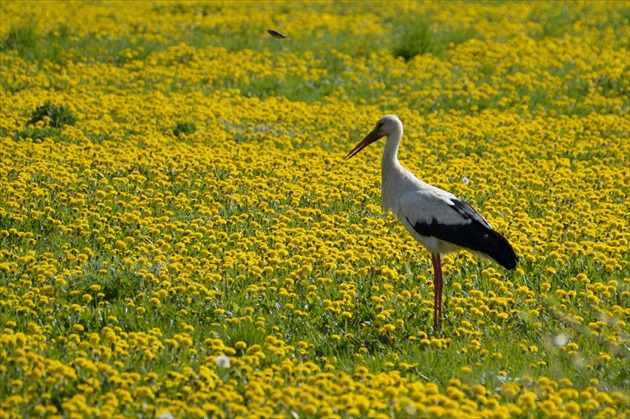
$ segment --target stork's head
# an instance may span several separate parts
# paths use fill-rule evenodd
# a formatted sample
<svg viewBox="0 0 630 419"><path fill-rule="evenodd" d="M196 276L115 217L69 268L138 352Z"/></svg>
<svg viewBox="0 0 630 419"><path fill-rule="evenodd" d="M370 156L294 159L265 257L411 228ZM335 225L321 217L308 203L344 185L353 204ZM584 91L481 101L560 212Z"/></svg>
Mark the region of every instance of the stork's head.
<svg viewBox="0 0 630 419"><path fill-rule="evenodd" d="M395 132L402 132L402 122L394 115L386 115L381 118L372 132L371 132L346 155L345 160L347 160L353 157L370 144L385 136L388 136Z"/></svg>

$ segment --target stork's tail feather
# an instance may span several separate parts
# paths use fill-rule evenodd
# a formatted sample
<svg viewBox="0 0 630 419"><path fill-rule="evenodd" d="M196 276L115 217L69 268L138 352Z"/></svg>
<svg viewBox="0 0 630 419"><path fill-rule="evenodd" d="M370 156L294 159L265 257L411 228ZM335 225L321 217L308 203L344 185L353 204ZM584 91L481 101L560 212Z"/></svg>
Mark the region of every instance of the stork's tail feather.
<svg viewBox="0 0 630 419"><path fill-rule="evenodd" d="M435 237L446 242L483 254L494 260L507 269L515 269L518 258L509 242L500 234L492 229L488 223L479 216L479 219L475 219L471 222L463 224L441 224L434 218L431 223L425 223L419 222L412 224L407 217L407 221L419 235L427 237Z"/></svg>
<svg viewBox="0 0 630 419"><path fill-rule="evenodd" d="M488 229L482 237L480 249L475 249L485 254L507 269L510 270L515 268L518 260L518 258L508 240L500 234L493 230Z"/></svg>

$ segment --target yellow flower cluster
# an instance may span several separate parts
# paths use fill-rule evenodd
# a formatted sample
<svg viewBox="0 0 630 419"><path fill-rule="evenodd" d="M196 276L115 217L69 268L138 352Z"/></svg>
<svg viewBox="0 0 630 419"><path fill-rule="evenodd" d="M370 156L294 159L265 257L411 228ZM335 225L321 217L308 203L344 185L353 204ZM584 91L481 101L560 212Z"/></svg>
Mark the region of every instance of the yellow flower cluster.
<svg viewBox="0 0 630 419"><path fill-rule="evenodd" d="M246 348L245 342L238 342L233 347L226 347L220 339L212 339L205 343L215 351L233 354L244 350L243 355L234 359L231 371L222 371L215 367L217 356L204 356L197 370L186 366L168 370L163 376L150 372L123 372L137 361L145 368L152 358L150 353L141 355L135 351L144 346L170 351L161 344L160 330L147 334L122 332L117 328L104 327L103 332L106 342L100 343L97 335L71 338L79 346L67 346L76 355L68 364L39 354L46 346L46 338L38 326L31 322L28 334L12 331L11 324L3 332L1 344L12 353L2 371L6 375L8 365L17 366L23 378L11 380L8 384L12 395L3 400L4 413L18 411L21 404L28 404L36 414L114 417L120 411L153 414L168 412L176 416L203 417L210 414L222 417L228 412L239 416L254 412L263 416L271 416L275 413L289 414L330 416L336 413L351 416L388 417L387 411L394 416L449 417L465 415L486 418L528 415L537 412L548 416L559 415L578 417L596 412L602 417L614 417L623 410L627 413L630 400L627 394L617 390L607 392L598 388L598 381L594 379L581 391L567 378L556 381L543 376L536 380L526 375L515 381L505 381L495 393L482 384L466 384L467 379L450 379L442 392L436 383L411 380L396 370L373 373L361 366L351 373L336 371L334 367L321 367L312 361L301 362L298 358L286 357L280 362L263 368L261 363L278 342L270 335L263 344ZM192 348L170 353L176 356L195 356ZM50 390L41 393L33 383L38 380ZM177 341L189 347L185 338L181 338L169 345L177 349ZM168 393L175 398L159 397ZM244 376L248 377L244 384L240 379Z"/></svg>
<svg viewBox="0 0 630 419"><path fill-rule="evenodd" d="M149 2L59 4L55 2L20 3L2 1L0 101L0 417L303 417L629 417L627 364L630 280L628 212L630 140L627 11L610 2L486 4L419 2L309 4ZM345 165L342 157L384 113L396 112L406 125L399 159L427 182L451 191L475 206L510 240L521 259L516 270L508 273L465 252L445 256L445 333L432 332L433 283L428 256L394 218L381 216L379 147L373 146ZM432 52L406 61L391 54L404 16L429 16ZM264 32L271 27L289 35L293 41L273 39Z"/></svg>

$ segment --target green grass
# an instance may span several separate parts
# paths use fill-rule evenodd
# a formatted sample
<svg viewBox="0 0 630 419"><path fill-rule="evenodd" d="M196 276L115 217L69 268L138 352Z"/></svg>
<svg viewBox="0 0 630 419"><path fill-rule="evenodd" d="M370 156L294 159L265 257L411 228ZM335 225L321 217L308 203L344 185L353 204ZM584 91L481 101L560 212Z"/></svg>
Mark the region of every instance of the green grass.
<svg viewBox="0 0 630 419"><path fill-rule="evenodd" d="M64 106L57 106L50 103L46 103L43 105L38 105L31 115L31 119L27 123L27 125L38 123L36 122L47 120L48 125L54 128L59 128L65 125L74 125L76 121L76 117Z"/></svg>
<svg viewBox="0 0 630 419"><path fill-rule="evenodd" d="M479 37L472 29L464 30L449 27L445 28L435 28L427 18L411 18L402 22L397 22L394 32L394 44L392 47L392 54L396 57L402 57L406 62L420 55L429 54L440 57L447 50L470 39Z"/></svg>
<svg viewBox="0 0 630 419"><path fill-rule="evenodd" d="M0 42L0 51L12 50L16 50L20 55L28 57L34 57L34 53L37 49L39 41L39 37L34 27L32 26L22 26L20 27L15 27L11 29L5 39Z"/></svg>
<svg viewBox="0 0 630 419"><path fill-rule="evenodd" d="M177 122L174 128L173 129L173 134L178 137L182 134L184 134L188 135L193 134L196 130L195 124L192 122Z"/></svg>

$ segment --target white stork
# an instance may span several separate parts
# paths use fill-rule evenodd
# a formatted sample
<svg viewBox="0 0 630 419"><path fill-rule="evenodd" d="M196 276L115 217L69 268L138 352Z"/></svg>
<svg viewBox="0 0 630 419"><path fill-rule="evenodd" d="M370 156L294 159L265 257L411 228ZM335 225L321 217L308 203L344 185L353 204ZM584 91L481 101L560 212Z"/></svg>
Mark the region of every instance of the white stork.
<svg viewBox="0 0 630 419"><path fill-rule="evenodd" d="M379 120L374 130L367 135L344 159L348 160L370 144L385 136L387 137L382 158L382 201L384 214L391 211L405 227L412 237L431 252L434 271L434 330L439 330L442 316L442 297L443 279L440 255L464 248L491 258L507 269L514 269L518 258L509 242L501 235L494 230L485 218L469 205L450 193L421 181L398 162L397 154L403 131L403 125L395 115L386 115Z"/></svg>

